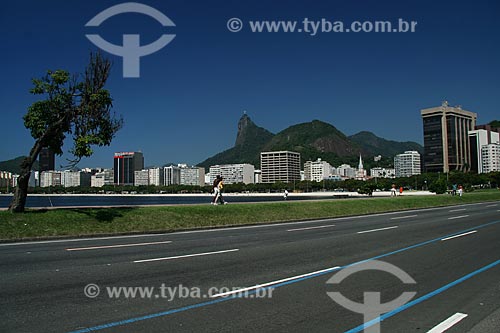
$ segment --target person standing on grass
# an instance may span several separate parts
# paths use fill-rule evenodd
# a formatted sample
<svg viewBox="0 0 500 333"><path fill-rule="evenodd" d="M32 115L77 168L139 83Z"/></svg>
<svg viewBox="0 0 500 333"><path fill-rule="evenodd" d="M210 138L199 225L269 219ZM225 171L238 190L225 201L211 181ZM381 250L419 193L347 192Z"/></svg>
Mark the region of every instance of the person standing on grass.
<svg viewBox="0 0 500 333"><path fill-rule="evenodd" d="M462 185L459 185L458 189L458 193L459 197L462 197L463 192L463 188Z"/></svg>

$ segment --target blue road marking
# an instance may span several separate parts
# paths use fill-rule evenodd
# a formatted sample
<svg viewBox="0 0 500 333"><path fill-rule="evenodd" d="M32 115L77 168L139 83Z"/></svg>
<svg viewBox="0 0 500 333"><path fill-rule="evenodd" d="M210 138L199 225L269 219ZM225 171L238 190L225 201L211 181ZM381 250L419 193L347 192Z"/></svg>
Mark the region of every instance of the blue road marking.
<svg viewBox="0 0 500 333"><path fill-rule="evenodd" d="M316 277L331 273L338 270L370 261L382 258L440 241L444 238L454 236L466 232L479 229L496 224L500 223L500 221L494 221L484 224L463 230L426 241L420 243L363 260L337 268L333 268L330 270L312 275L288 281L260 289L272 289L291 284L296 283ZM146 320L165 316L223 302L239 298L241 297L237 295L227 297L179 308L161 312L149 315L122 320L69 332L70 333L81 333L97 331L113 327L120 326ZM457 284L466 280L471 277L500 263L500 260L453 282L451 282L456 284L445 286L433 292L434 293L443 288L439 293ZM408 307L402 308L410 304L414 305L419 303L411 304L417 301L421 302L426 299L419 300L421 298L408 303L404 306L387 313L379 318L389 315L392 316L402 311ZM373 323L369 322L355 328L347 332L351 333L358 332L368 326L364 326L370 323L370 327L377 322L374 321ZM247 295L256 293L259 290L255 290L246 293ZM428 298L433 297L432 293L424 296ZM400 310L394 313L398 309Z"/></svg>
<svg viewBox="0 0 500 333"><path fill-rule="evenodd" d="M456 280L421 297L410 302L387 313L350 330L349 330L344 333L355 333L360 332L367 328L372 326L405 310L445 291L456 285L457 285L473 277L474 276L494 267L500 264L500 259L494 262L462 277L462 278Z"/></svg>

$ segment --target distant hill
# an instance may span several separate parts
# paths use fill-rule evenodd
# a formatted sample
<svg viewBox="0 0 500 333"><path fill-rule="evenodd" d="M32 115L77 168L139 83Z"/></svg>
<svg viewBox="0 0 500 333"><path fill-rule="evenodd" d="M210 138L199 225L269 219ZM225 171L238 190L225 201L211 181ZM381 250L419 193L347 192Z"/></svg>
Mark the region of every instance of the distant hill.
<svg viewBox="0 0 500 333"><path fill-rule="evenodd" d="M256 125L245 113L238 123L238 133L234 147L217 154L198 164L208 169L212 165L222 164L247 163L260 167L260 152L265 151L290 150L301 153L302 162L319 158L323 159L333 165L337 166L343 163L349 163L356 166L360 153L365 158L380 155L391 158L397 154L409 150L423 151L422 146L414 142L402 142L390 141L379 137L369 132L361 132L355 135L348 137L332 125L318 120L310 122L294 125L276 134Z"/></svg>
<svg viewBox="0 0 500 333"><path fill-rule="evenodd" d="M492 128L496 129L500 129L500 120L494 120L489 123L489 124Z"/></svg>
<svg viewBox="0 0 500 333"><path fill-rule="evenodd" d="M303 162L309 160L314 160L321 158L335 165L341 164L343 159L347 157L359 156L361 150L359 146L351 141L341 132L332 125L318 120L314 120L311 122L294 125L276 134L264 147L264 151L289 150L301 153L301 158Z"/></svg>
<svg viewBox="0 0 500 333"><path fill-rule="evenodd" d="M349 137L350 140L356 143L361 147L363 151L371 156L381 155L385 157L391 157L396 155L405 151L412 150L417 151L421 154L423 154L423 146L415 142L402 142L392 141L381 138L370 132L366 131L363 131Z"/></svg>
<svg viewBox="0 0 500 333"><path fill-rule="evenodd" d="M19 174L21 169L20 165L25 157L23 156L19 156L19 157L9 160L0 162L0 171L7 171L15 174ZM34 165L33 166L33 170L38 170L38 161L35 161Z"/></svg>
<svg viewBox="0 0 500 333"><path fill-rule="evenodd" d="M274 136L274 134L263 128L258 126L252 121L248 115L244 114L240 119L238 123L238 131L234 147L217 154L198 164L208 169L211 165L224 164L250 163L256 166L260 165L260 153L264 147Z"/></svg>

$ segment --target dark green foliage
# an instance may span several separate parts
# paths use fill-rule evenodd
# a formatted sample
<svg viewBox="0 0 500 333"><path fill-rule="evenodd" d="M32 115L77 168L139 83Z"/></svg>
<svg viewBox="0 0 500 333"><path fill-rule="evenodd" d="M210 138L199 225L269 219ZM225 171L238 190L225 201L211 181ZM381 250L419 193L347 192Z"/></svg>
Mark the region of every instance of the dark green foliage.
<svg viewBox="0 0 500 333"><path fill-rule="evenodd" d="M28 108L27 114L23 117L25 126L30 132L35 141L28 157L23 160L15 193L9 208L11 212L23 212L28 192L28 183L31 170L42 148L47 147L57 154L62 154L62 147L67 134L72 136L73 145L69 151L74 155L74 159L69 162L72 166L76 165L82 157L87 157L93 154L92 146L102 146L109 145L115 134L122 126L122 119L111 114L112 100L109 91L104 88L110 72L111 63L97 54L91 54L89 63L83 75L79 76L72 76L65 70L48 71L46 75L39 79L33 79L33 88L29 91L36 95L43 95L43 99L35 102Z"/></svg>

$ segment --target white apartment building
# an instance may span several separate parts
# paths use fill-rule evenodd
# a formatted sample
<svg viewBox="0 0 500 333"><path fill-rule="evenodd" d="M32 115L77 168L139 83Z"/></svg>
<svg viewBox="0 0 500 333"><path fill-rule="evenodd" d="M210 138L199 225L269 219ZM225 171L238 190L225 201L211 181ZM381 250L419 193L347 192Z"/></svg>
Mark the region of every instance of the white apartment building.
<svg viewBox="0 0 500 333"><path fill-rule="evenodd" d="M261 170L256 169L255 171L254 169L254 182L255 184L263 182L262 181L262 174Z"/></svg>
<svg viewBox="0 0 500 333"><path fill-rule="evenodd" d="M370 176L374 178L395 178L395 169L393 168L387 168L375 167L377 168L372 168L370 171Z"/></svg>
<svg viewBox="0 0 500 333"><path fill-rule="evenodd" d="M355 178L358 170L352 167L348 164L341 164L337 169L337 174L342 177L345 178Z"/></svg>
<svg viewBox="0 0 500 333"><path fill-rule="evenodd" d="M489 130L481 129L470 131L468 133L470 149L471 153L471 171L479 173L487 173L483 161L482 151L483 147L492 144L500 144L500 133ZM485 151L487 152L490 150L486 149ZM489 171L490 166L488 166Z"/></svg>
<svg viewBox="0 0 500 333"><path fill-rule="evenodd" d="M42 171L40 177L40 187L61 186L62 184L62 173L59 171Z"/></svg>
<svg viewBox="0 0 500 333"><path fill-rule="evenodd" d="M87 187L91 185L91 177L90 173L80 171L76 171L64 170L66 171L61 172L61 185L65 187Z"/></svg>
<svg viewBox="0 0 500 333"><path fill-rule="evenodd" d="M487 145L482 146L481 150L482 164L482 172L487 173L496 171L500 171L500 144L496 143L492 143Z"/></svg>
<svg viewBox="0 0 500 333"><path fill-rule="evenodd" d="M102 187L106 185L113 185L114 183L114 171L111 169L103 169L102 171L98 172L94 175L91 176L91 187Z"/></svg>
<svg viewBox="0 0 500 333"><path fill-rule="evenodd" d="M396 177L409 177L413 175L417 175L421 174L421 158L420 154L416 151L405 151L404 153L396 155L394 158L395 174Z"/></svg>
<svg viewBox="0 0 500 333"><path fill-rule="evenodd" d="M180 169L180 183L181 185L204 186L205 182L205 169L202 167L189 166L185 165L179 165Z"/></svg>
<svg viewBox="0 0 500 333"><path fill-rule="evenodd" d="M2 190L7 189L10 191L11 187L12 189L12 184L13 174L9 172L5 171L0 171L0 191L4 191Z"/></svg>
<svg viewBox="0 0 500 333"><path fill-rule="evenodd" d="M235 184L239 183L250 184L254 183L254 179L255 167L250 164L227 164L225 165L216 165L210 167L210 182L212 183L218 175L222 176L225 184Z"/></svg>
<svg viewBox="0 0 500 333"><path fill-rule="evenodd" d="M270 152L261 152L261 163L262 183L273 183L278 182L289 183L301 180L301 170L300 153L289 151L272 151Z"/></svg>
<svg viewBox="0 0 500 333"><path fill-rule="evenodd" d="M318 158L316 161L306 161L304 164L304 176L305 180L320 182L327 178L331 175L331 171L332 167L329 163Z"/></svg>
<svg viewBox="0 0 500 333"><path fill-rule="evenodd" d="M144 170L134 171L134 186L145 186L149 185L149 170L145 169Z"/></svg>
<svg viewBox="0 0 500 333"><path fill-rule="evenodd" d="M169 167L164 167L163 171L164 173L164 185L166 186L175 185L179 185L180 183L180 176L181 172L179 167L177 166L167 166Z"/></svg>
<svg viewBox="0 0 500 333"><path fill-rule="evenodd" d="M148 181L149 185L162 186L163 186L164 182L164 173L162 168L156 167L157 168L152 168L148 169Z"/></svg>

